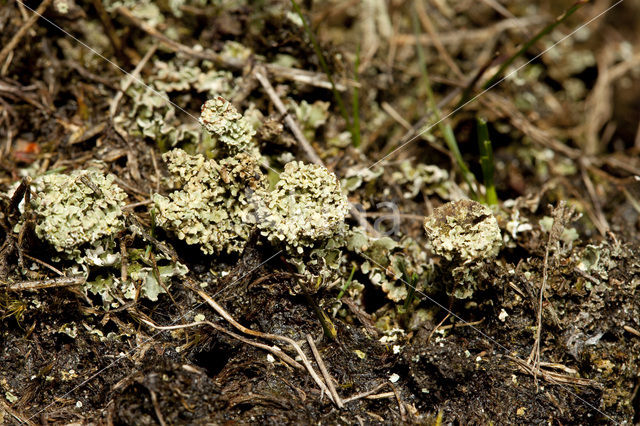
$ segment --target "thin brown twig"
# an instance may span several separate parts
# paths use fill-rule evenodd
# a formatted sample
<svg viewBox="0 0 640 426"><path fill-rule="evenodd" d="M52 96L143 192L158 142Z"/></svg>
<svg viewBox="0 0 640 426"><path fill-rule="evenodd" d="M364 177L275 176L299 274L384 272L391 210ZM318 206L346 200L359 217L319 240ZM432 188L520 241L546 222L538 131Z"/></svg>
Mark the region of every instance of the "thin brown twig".
<svg viewBox="0 0 640 426"><path fill-rule="evenodd" d="M384 382L375 387L370 390L363 392L357 394L344 399L343 400L344 403L348 403L354 401L365 398L373 394L388 384Z"/></svg>
<svg viewBox="0 0 640 426"><path fill-rule="evenodd" d="M60 276L64 276L64 273L60 271L60 270L49 264L44 261L41 260L31 256L26 253L23 252L22 255L26 258L43 266L49 269L54 272Z"/></svg>
<svg viewBox="0 0 640 426"><path fill-rule="evenodd" d="M133 12L122 6L116 9L118 13L149 35L155 38L165 46L176 52L180 52L195 58L208 60L219 66L240 70L245 66L245 62L241 60L236 60L225 57L209 50L198 50L180 43L169 38L153 27L147 24L140 19L133 15ZM314 73L304 70L279 66L270 64L263 64L266 70L271 73L276 77L290 79L302 83L324 88L332 88L325 76L320 73ZM342 91L347 89L346 84L336 83L336 89ZM352 81L345 82L353 87L357 84Z"/></svg>
<svg viewBox="0 0 640 426"><path fill-rule="evenodd" d="M190 323L170 326L160 326L156 324L148 318L142 317L140 313L137 314L142 322L155 329L162 330L176 330L195 327L202 325L207 325L222 333L226 334L244 343L264 350L271 353L281 359L287 364L304 372L305 368L292 358L290 357L279 348L275 346L271 347L262 343L248 339L229 330L215 323L208 321L198 321Z"/></svg>
<svg viewBox="0 0 640 426"><path fill-rule="evenodd" d="M14 35L8 43L0 51L0 65L4 64L5 61L10 52L12 52L20 41L24 36L28 30L32 27L47 8L51 4L52 0L43 0L35 11L18 31Z"/></svg>
<svg viewBox="0 0 640 426"><path fill-rule="evenodd" d="M422 25L425 30L433 40L433 45L440 54L444 61L459 79L463 79L464 77L463 73L455 62L451 57L441 41L437 32L426 12L422 1L414 1L416 11L419 19Z"/></svg>
<svg viewBox="0 0 640 426"><path fill-rule="evenodd" d="M343 402L337 392L333 383L333 379L329 373L323 360L315 344L311 335L307 334L306 337L308 343L325 381L326 384L338 408L343 408L344 406Z"/></svg>
<svg viewBox="0 0 640 426"><path fill-rule="evenodd" d="M148 387L146 387L148 391L150 394L153 407L160 426L166 426L166 423L162 414L158 401L156 392L151 389Z"/></svg>
<svg viewBox="0 0 640 426"><path fill-rule="evenodd" d="M158 47L158 43L154 43L147 51L143 57L136 66L132 72L128 74L124 81L122 83L121 88L111 101L109 110L109 114L112 120L114 118L118 108L120 100L121 100L124 94L133 82L137 80L142 70L146 64L150 59L156 51Z"/></svg>

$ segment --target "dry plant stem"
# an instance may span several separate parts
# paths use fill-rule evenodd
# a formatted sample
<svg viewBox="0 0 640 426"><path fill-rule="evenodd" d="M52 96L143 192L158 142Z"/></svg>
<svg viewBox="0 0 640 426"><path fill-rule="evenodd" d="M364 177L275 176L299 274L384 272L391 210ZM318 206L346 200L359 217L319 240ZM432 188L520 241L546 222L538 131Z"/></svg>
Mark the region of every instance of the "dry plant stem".
<svg viewBox="0 0 640 426"><path fill-rule="evenodd" d="M131 73L127 75L126 79L122 82L121 88L112 100L110 105L109 112L110 118L113 119L117 111L119 103L123 96L126 91L134 81L138 79L141 72L144 67L156 51L158 47L158 43L154 43L145 54Z"/></svg>
<svg viewBox="0 0 640 426"><path fill-rule="evenodd" d="M309 345L316 361L322 374L326 384L338 408L343 408L344 406L343 402L337 392L333 383L333 379L329 373L315 344L312 337L308 333L306 336Z"/></svg>
<svg viewBox="0 0 640 426"><path fill-rule="evenodd" d="M285 122L296 138L299 144L311 162L319 165L324 166L323 162L304 135L294 118L290 115L269 81L263 68L257 66L253 73L267 94L278 110L284 117ZM351 204L350 213L362 227L370 233L375 236L379 235L377 231L368 223L360 211L353 205Z"/></svg>
<svg viewBox="0 0 640 426"><path fill-rule="evenodd" d="M160 285L164 290L180 314L181 317L183 317L184 313L182 308L176 301L173 296L169 291L169 290L161 276L158 268L156 259L155 255L152 250L150 253L150 259L152 263L153 271L156 279Z"/></svg>
<svg viewBox="0 0 640 426"><path fill-rule="evenodd" d="M481 29L455 31L439 34L439 39L443 45L471 42L480 44L490 39L507 30L517 28L523 28L545 22L545 17L538 15L534 16L514 19L506 19L495 24ZM393 37L393 42L400 45L420 43L426 46L430 46L434 44L434 39L427 34L421 34L418 38L413 34L398 34Z"/></svg>
<svg viewBox="0 0 640 426"><path fill-rule="evenodd" d="M548 277L548 263L550 247L552 243L553 232L550 232L546 246L545 251L543 271L543 276L538 303L537 316L537 325L535 342L527 362L531 369L537 388L537 379L540 372L540 347L542 323L543 301L546 284Z"/></svg>
<svg viewBox="0 0 640 426"><path fill-rule="evenodd" d="M132 231L141 235L146 241L151 243L159 250L164 254L170 258L172 262L176 262L178 260L178 256L176 252L172 248L168 247L144 230L144 227L140 223L134 214L124 211L125 218L129 220L129 226Z"/></svg>
<svg viewBox="0 0 640 426"><path fill-rule="evenodd" d="M34 14L32 14L22 27L17 31L8 43L4 47L0 52L0 65L3 65L9 53L13 51L17 45L27 32L35 23L44 12L50 4L51 4L52 0L44 0L37 8Z"/></svg>
<svg viewBox="0 0 640 426"><path fill-rule="evenodd" d="M464 76L460 69L453 60L440 40L439 36L426 12L422 0L414 1L415 9L422 26L433 40L434 47L440 54L445 62L458 78L462 79Z"/></svg>
<svg viewBox="0 0 640 426"><path fill-rule="evenodd" d="M594 223L602 236L606 236L606 234L611 229L602 210L602 206L596 193L595 188L591 179L587 172L586 165L586 161L581 161L580 166L581 176L586 188L594 208L595 218L597 219Z"/></svg>
<svg viewBox="0 0 640 426"><path fill-rule="evenodd" d="M385 386L387 386L387 385L386 381L385 383L381 383L381 384L368 391L363 392L344 399L343 402L346 403L358 400L364 398L368 397L376 392Z"/></svg>
<svg viewBox="0 0 640 426"><path fill-rule="evenodd" d="M86 282L86 277L77 275L79 276L63 277L38 281L23 281L11 284L5 282L1 284L6 284L6 290L15 292L31 290L36 290L48 288L82 285Z"/></svg>
<svg viewBox="0 0 640 426"><path fill-rule="evenodd" d="M323 162L304 135L294 118L290 115L268 79L264 70L259 67L257 67L254 72L255 77L260 83L280 114L283 115L285 122L296 138L300 146L311 161L316 164L324 166Z"/></svg>
<svg viewBox="0 0 640 426"><path fill-rule="evenodd" d="M102 0L92 0L92 3L97 12L102 25L104 28L111 43L113 48L116 55L121 56L122 52L122 42L118 35L108 14L105 8Z"/></svg>
<svg viewBox="0 0 640 426"><path fill-rule="evenodd" d="M314 370L305 354L296 342L288 337L255 331L247 328L238 323L230 314L219 305L208 294L201 290L190 287L192 291L197 293L220 315L237 329L246 334L256 337L265 338L263 339L284 341L293 347L300 357L304 365L313 379L323 392L327 394L330 399L336 404L337 404L327 387Z"/></svg>
<svg viewBox="0 0 640 426"><path fill-rule="evenodd" d="M144 317L140 317L140 321L155 329L162 330L175 330L196 327L202 325L207 325L222 333L226 334L244 343L264 350L271 353L282 360L287 364L297 369L305 371L305 368L277 347L271 347L262 343L251 340L232 332L217 324L209 321L199 321L191 323L171 326L160 326L154 323L149 319Z"/></svg>
<svg viewBox="0 0 640 426"><path fill-rule="evenodd" d="M536 379L536 381L539 376L549 383L563 385L590 386L601 388L601 385L597 382L590 379L575 377L541 369L539 365L535 370L528 362L516 357L504 355L509 359L516 363L523 372L533 375Z"/></svg>
<svg viewBox="0 0 640 426"><path fill-rule="evenodd" d="M43 266L49 269L54 272L60 276L64 276L64 273L59 270L53 266L41 260L31 256L23 252L22 255L26 258Z"/></svg>
<svg viewBox="0 0 640 426"><path fill-rule="evenodd" d="M4 412L16 419L18 423L26 425L36 425L30 419L23 414L15 410L3 400L3 397L0 401L0 410L4 410Z"/></svg>
<svg viewBox="0 0 640 426"><path fill-rule="evenodd" d="M627 325L625 325L624 327L623 325L623 329L628 332L635 335L636 336L640 337L640 331L639 331L636 329Z"/></svg>

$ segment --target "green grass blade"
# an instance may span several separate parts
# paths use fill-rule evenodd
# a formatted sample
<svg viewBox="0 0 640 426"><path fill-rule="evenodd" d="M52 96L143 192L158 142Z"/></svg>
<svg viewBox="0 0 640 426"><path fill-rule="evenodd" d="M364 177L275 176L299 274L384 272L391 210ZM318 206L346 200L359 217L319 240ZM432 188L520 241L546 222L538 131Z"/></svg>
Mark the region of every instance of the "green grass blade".
<svg viewBox="0 0 640 426"><path fill-rule="evenodd" d="M494 183L494 174L495 170L492 144L489 137L487 123L483 118L477 117L477 127L478 141L480 156L480 163L483 175L483 181L486 191L485 200L487 205L494 205L498 204L498 199Z"/></svg>
<svg viewBox="0 0 640 426"><path fill-rule="evenodd" d="M354 264L351 271L350 275L348 279L341 289L337 297L338 302L342 297L351 284L354 274L356 270L356 265Z"/></svg>

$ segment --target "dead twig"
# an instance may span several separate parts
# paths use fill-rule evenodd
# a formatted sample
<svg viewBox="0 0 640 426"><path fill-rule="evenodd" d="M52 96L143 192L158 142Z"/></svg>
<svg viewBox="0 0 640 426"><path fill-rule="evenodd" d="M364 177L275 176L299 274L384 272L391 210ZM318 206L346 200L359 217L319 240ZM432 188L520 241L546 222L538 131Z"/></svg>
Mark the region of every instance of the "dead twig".
<svg viewBox="0 0 640 426"><path fill-rule="evenodd" d="M43 0L35 11L18 31L14 35L8 43L0 51L0 66L4 67L3 65L8 56L10 52L12 52L26 33L35 23L44 12L50 4L51 4L52 0Z"/></svg>
<svg viewBox="0 0 640 426"><path fill-rule="evenodd" d="M42 280L35 280L23 281L11 284L5 282L6 290L16 292L32 290L38 290L48 288L63 287L81 285L85 284L86 280L86 277L81 275L76 275L78 276L64 277Z"/></svg>
<svg viewBox="0 0 640 426"><path fill-rule="evenodd" d="M140 235L148 242L152 244L160 251L168 257L169 257L172 262L178 261L178 255L173 248L169 247L152 236L146 231L135 215L128 211L124 211L123 213L128 221L130 230Z"/></svg>
<svg viewBox="0 0 640 426"><path fill-rule="evenodd" d="M153 27L147 24L140 19L134 16L131 11L126 8L121 6L116 11L123 16L134 25L173 51L180 52L192 57L212 61L215 65L237 70L241 70L246 65L244 61L227 58L209 50L197 50L173 40L169 38ZM262 64L266 69L276 77L290 79L302 83L324 88L331 88L330 82L321 73L313 73L308 71L268 64ZM344 92L347 88L345 84L336 84L336 89ZM349 85L355 86L355 82L350 81Z"/></svg>
<svg viewBox="0 0 640 426"><path fill-rule="evenodd" d="M549 383L556 384L601 387L599 383L591 379L575 377L550 371L540 368L546 363L540 363L537 368L533 368L528 361L525 361L519 358L508 355L504 355L509 359L513 361L523 372L533 375L536 379L540 377Z"/></svg>
<svg viewBox="0 0 640 426"><path fill-rule="evenodd" d="M340 397L337 392L333 383L333 379L330 375L322 358L319 353L315 344L312 337L308 333L306 336L309 345L316 361L322 374L326 384L338 408L343 408L344 405Z"/></svg>
<svg viewBox="0 0 640 426"><path fill-rule="evenodd" d="M134 80L138 80L140 73L144 67L156 51L158 47L158 43L154 43L148 50L143 57L136 66L134 70L128 75L122 83L120 90L116 94L112 100L110 104L109 113L111 120L115 117L120 101L127 90L134 81Z"/></svg>
<svg viewBox="0 0 640 426"><path fill-rule="evenodd" d="M344 403L348 403L354 401L365 398L373 394L388 384L384 382L375 387L368 391L362 392L344 399L343 401Z"/></svg>
<svg viewBox="0 0 640 426"><path fill-rule="evenodd" d="M54 272L60 276L64 276L64 273L60 271L60 270L49 264L41 260L31 256L23 252L22 256L47 268Z"/></svg>
<svg viewBox="0 0 640 426"><path fill-rule="evenodd" d="M158 403L157 394L153 390L148 387L146 387L148 391L150 394L155 413L159 423L162 426L166 426L166 423L163 416Z"/></svg>
<svg viewBox="0 0 640 426"><path fill-rule="evenodd" d="M170 326L160 326L156 324L148 318L137 311L136 314L143 323L155 329L162 330L176 330L196 327L202 325L207 325L222 333L226 334L233 338L238 340L244 343L264 350L283 360L287 364L297 369L304 371L305 368L276 346L272 347L246 338L231 331L215 323L208 321L197 321L192 323Z"/></svg>

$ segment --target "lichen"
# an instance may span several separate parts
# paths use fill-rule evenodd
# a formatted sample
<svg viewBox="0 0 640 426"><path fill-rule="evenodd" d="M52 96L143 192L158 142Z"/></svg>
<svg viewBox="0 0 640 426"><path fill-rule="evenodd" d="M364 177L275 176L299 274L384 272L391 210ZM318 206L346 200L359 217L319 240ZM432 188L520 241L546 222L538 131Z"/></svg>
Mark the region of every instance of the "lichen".
<svg viewBox="0 0 640 426"><path fill-rule="evenodd" d="M326 240L342 230L345 218L349 210L349 203L342 191L337 177L322 166L294 161L286 164L273 191L267 194L266 203L259 210L261 219L258 224L262 234L271 242L284 244L285 248L294 253L302 254L306 248L315 247L318 241Z"/></svg>
<svg viewBox="0 0 640 426"><path fill-rule="evenodd" d="M80 256L79 248L87 243L94 248L102 246L124 228L124 220L122 209L126 195L114 182L115 176L103 173L95 168L88 170L77 170L67 175L57 173L44 175L34 181L34 186L38 189L37 196L33 198L31 204L36 217L35 231L38 237L49 242L57 251L65 253L69 256Z"/></svg>
<svg viewBox="0 0 640 426"><path fill-rule="evenodd" d="M266 187L266 182L254 157L243 153L217 161L213 159L206 159L201 155L190 155L178 148L164 154L163 159L167 162L174 186L181 188L165 197L156 193L153 198L157 212L156 221L159 226L172 231L181 239L190 244L198 244L205 254L219 253L225 251L229 253L242 251L254 226L255 218L253 205L255 201L261 199Z"/></svg>
<svg viewBox="0 0 640 426"><path fill-rule="evenodd" d="M424 282L431 268L428 263L426 254L416 241L406 236L397 241L387 236L375 237L368 235L360 227L348 232L347 241L347 249L354 254L362 256L363 260L359 263L360 271L367 276L372 284L381 288L386 294L389 299L395 302L404 302L410 292L403 276L403 265L406 270L417 274L420 282Z"/></svg>
<svg viewBox="0 0 640 426"><path fill-rule="evenodd" d="M248 121L236 109L232 104L221 96L218 96L213 99L208 100L202 107L201 111L200 122L211 135L217 137L217 139L222 145L220 148L228 155L234 155L242 152L255 157L259 159L259 154L258 149L253 139L256 132Z"/></svg>
<svg viewBox="0 0 640 426"><path fill-rule="evenodd" d="M126 92L132 104L131 108L127 113L123 112L115 117L114 124L120 126L130 134L150 139L161 149L173 147L180 143L193 142L197 141L199 137L199 130L190 123L181 123L176 116L176 111L173 105L169 102L167 94L162 91L153 91L139 85L132 85Z"/></svg>
<svg viewBox="0 0 640 426"><path fill-rule="evenodd" d="M451 182L447 171L434 165L422 164L413 165L408 159L400 163L398 171L392 173L391 179L397 184L403 187L403 194L404 198L409 199L415 198L419 193L423 192L428 195L435 193L445 199L450 199L451 187Z"/></svg>
<svg viewBox="0 0 640 426"><path fill-rule="evenodd" d="M453 287L448 289L449 293L460 299L470 298L479 287L480 283L487 280L487 262L497 256L502 243L501 233L496 219L489 208L477 202L469 200L461 200L448 203L434 210L433 214L425 220L424 227L430 242L431 250L445 260L441 266L444 274L452 278Z"/></svg>
<svg viewBox="0 0 640 426"><path fill-rule="evenodd" d="M494 258L498 254L502 240L500 231L496 219L489 208L477 202L469 200L461 200L448 203L434 210L433 214L425 220L424 227L431 244L431 249L437 254L450 261L465 263L480 259Z"/></svg>

